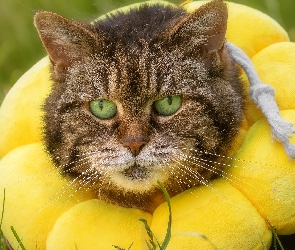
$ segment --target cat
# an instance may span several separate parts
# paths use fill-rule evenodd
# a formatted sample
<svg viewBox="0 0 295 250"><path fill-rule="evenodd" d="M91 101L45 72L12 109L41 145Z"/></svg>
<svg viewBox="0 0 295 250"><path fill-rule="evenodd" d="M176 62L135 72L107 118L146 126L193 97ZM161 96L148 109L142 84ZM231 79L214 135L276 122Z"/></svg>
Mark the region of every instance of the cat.
<svg viewBox="0 0 295 250"><path fill-rule="evenodd" d="M241 125L245 106L245 95L238 68L229 54L225 45L225 36L227 25L227 6L222 0L213 0L190 14L183 9L170 6L145 4L127 13L119 12L97 20L92 24L70 20L51 12L41 11L36 13L34 23L51 62L52 89L44 104L44 122L43 135L46 147L55 165L61 168L61 173L67 177L78 180L79 185L92 190L99 199L125 207L138 208L152 213L157 206L166 200L157 185L157 181L161 182L172 197L191 187L208 183L210 179L218 175L222 164L212 164L210 168L204 163L195 163L188 158L208 160L212 162L221 162L219 155L228 156Z"/></svg>

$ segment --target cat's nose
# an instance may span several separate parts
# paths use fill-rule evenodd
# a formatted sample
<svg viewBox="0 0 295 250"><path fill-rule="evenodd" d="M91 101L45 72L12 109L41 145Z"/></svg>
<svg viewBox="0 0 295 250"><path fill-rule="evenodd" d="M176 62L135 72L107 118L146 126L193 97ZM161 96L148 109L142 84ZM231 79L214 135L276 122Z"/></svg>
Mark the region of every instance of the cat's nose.
<svg viewBox="0 0 295 250"><path fill-rule="evenodd" d="M145 145L148 143L148 139L144 137L136 138L125 137L122 141L123 146L128 147L129 147L133 155L136 156L138 155L140 151L143 147Z"/></svg>

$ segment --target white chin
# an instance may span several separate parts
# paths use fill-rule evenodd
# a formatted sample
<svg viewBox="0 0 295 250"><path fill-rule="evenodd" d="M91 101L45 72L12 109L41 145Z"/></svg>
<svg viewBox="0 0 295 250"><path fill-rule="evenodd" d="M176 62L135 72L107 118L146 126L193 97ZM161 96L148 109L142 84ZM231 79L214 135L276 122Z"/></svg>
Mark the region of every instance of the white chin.
<svg viewBox="0 0 295 250"><path fill-rule="evenodd" d="M138 192L142 193L146 192L156 186L157 186L157 181L165 182L167 178L166 179L165 173L162 172L164 171L148 171L148 173L145 169L145 173L134 171L130 171L130 169L125 170L127 171L121 172L116 172L112 173L110 177L115 184L125 190L127 192Z"/></svg>

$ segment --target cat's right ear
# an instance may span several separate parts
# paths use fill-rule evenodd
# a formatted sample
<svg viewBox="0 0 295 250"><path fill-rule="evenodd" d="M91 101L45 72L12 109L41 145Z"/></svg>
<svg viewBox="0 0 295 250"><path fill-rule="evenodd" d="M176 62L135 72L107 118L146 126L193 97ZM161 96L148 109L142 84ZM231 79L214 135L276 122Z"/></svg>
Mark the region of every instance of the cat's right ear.
<svg viewBox="0 0 295 250"><path fill-rule="evenodd" d="M68 68L75 62L83 60L84 57L94 52L95 46L97 40L93 33L90 31L91 27L86 27L84 23L83 25L65 18L55 13L44 11L37 11L34 17L34 24L38 32L44 46L51 60L53 68L53 78L57 80L61 80L63 79Z"/></svg>
<svg viewBox="0 0 295 250"><path fill-rule="evenodd" d="M226 5L223 0L213 0L201 6L193 12L182 16L175 20L167 29L163 34L165 39L184 55L188 55L201 57L206 67L210 70L215 68L218 69L224 60L222 58L224 49L225 37L227 26L228 11Z"/></svg>

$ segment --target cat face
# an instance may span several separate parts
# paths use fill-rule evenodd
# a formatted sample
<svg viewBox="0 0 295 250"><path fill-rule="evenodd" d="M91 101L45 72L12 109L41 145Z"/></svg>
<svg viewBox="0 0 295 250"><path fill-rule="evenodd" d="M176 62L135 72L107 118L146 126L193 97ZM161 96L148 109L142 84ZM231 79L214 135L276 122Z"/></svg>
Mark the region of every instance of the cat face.
<svg viewBox="0 0 295 250"><path fill-rule="evenodd" d="M51 93L46 100L44 107L44 138L46 146L55 164L61 168L64 175L75 179L83 187L92 189L99 198L118 205L152 211L165 199L157 187L157 180L163 183L171 197L193 186L207 183L210 177L217 174L222 163L214 164L218 154L227 155L240 128L243 112L243 92L236 67L229 56L224 45L227 16L227 10L224 2L216 0L205 5L190 15L180 8L159 5L151 6L145 5L126 14L119 13L97 21L92 25L68 20L53 13L45 12L38 12L35 17L35 24L52 63L52 78L54 82Z"/></svg>

